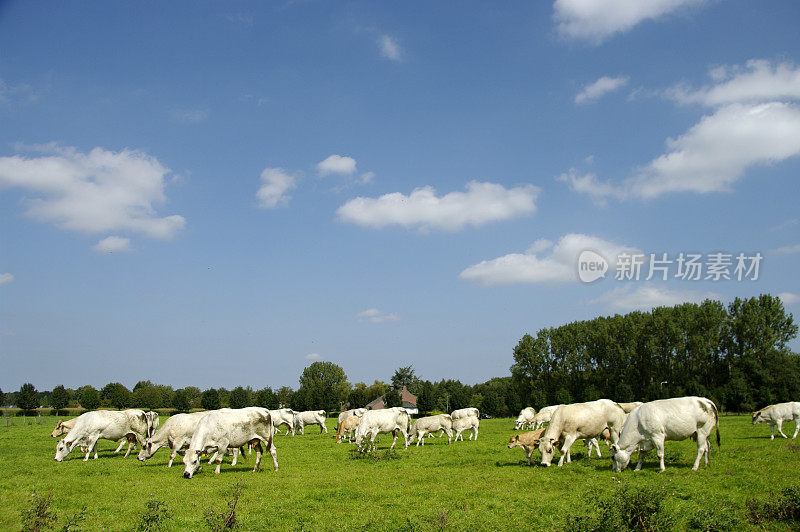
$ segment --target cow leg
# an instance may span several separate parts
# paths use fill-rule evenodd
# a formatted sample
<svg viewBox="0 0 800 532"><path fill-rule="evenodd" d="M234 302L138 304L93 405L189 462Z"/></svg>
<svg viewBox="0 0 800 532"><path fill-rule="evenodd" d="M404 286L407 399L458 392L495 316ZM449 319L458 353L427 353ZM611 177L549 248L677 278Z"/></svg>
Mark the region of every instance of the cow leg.
<svg viewBox="0 0 800 532"><path fill-rule="evenodd" d="M256 457L256 459L254 467L253 472L257 472L259 470L260 466L260 462L262 457L263 451L260 440L255 443ZM251 448L252 450L252 445Z"/></svg>
<svg viewBox="0 0 800 532"><path fill-rule="evenodd" d="M692 468L694 470L698 470L702 457L706 454L706 465L708 465L708 459L707 455L708 451L708 444L706 436L701 431L697 431L697 454L696 459Z"/></svg>
<svg viewBox="0 0 800 532"><path fill-rule="evenodd" d="M94 452L94 459L98 459L97 450L97 443L99 439L99 436L88 440L88 450L83 460L84 462L88 461L90 455Z"/></svg>
<svg viewBox="0 0 800 532"><path fill-rule="evenodd" d="M227 450L229 442L227 440L223 439L218 446L216 455L217 461L217 465L215 469L215 474L219 474L222 462Z"/></svg>
<svg viewBox="0 0 800 532"><path fill-rule="evenodd" d="M663 472L665 471L665 464L664 460L665 456L664 447L664 441L665 441L664 437L658 436L653 439L653 444L656 450L657 455L660 461L660 471Z"/></svg>
<svg viewBox="0 0 800 532"><path fill-rule="evenodd" d="M644 458L647 452L646 450L643 450L640 446L638 456L638 462L635 471L640 471L642 467L644 460Z"/></svg>
<svg viewBox="0 0 800 532"><path fill-rule="evenodd" d="M240 452L238 448L234 448L233 451L233 456L231 465L234 466L235 466L237 462L238 456Z"/></svg>
<svg viewBox="0 0 800 532"><path fill-rule="evenodd" d="M770 439L773 440L774 440L774 424L770 424L771 435Z"/></svg>
<svg viewBox="0 0 800 532"><path fill-rule="evenodd" d="M778 419L777 421L777 425L778 431L781 436L785 438L789 438L783 433L782 428L783 421L782 419Z"/></svg>
<svg viewBox="0 0 800 532"><path fill-rule="evenodd" d="M176 444L174 442L171 448L171 452L170 459L169 459L167 467L171 468L172 465L174 460L177 455L179 450L182 445L183 444Z"/></svg>
<svg viewBox="0 0 800 532"><path fill-rule="evenodd" d="M120 451L127 441L127 440L123 438L124 439L120 440L118 447L115 449L114 453L118 453Z"/></svg>
<svg viewBox="0 0 800 532"><path fill-rule="evenodd" d="M793 436L792 439L794 439L797 437L798 433L800 430L800 417L795 417L794 419L796 426L796 428Z"/></svg>
<svg viewBox="0 0 800 532"><path fill-rule="evenodd" d="M328 434L328 431L324 421L323 420L322 427L324 429L324 433L327 434Z"/></svg>
<svg viewBox="0 0 800 532"><path fill-rule="evenodd" d="M398 436L397 431L394 431L393 434L393 441L390 447L390 449L393 449L396 443Z"/></svg>
<svg viewBox="0 0 800 532"><path fill-rule="evenodd" d="M597 453L598 458L602 458L602 455L600 449L598 440L596 438L592 438L589 442L589 444L590 450L593 446L594 447Z"/></svg>
<svg viewBox="0 0 800 532"><path fill-rule="evenodd" d="M452 429L448 429L450 428L446 429L446 432L448 436L448 445L452 444L451 443L453 433Z"/></svg>
<svg viewBox="0 0 800 532"><path fill-rule="evenodd" d="M568 463L572 462L569 456L570 449L576 438L576 435L567 435L564 440L564 444L562 445L561 454L558 465L560 468L563 464L566 457Z"/></svg>

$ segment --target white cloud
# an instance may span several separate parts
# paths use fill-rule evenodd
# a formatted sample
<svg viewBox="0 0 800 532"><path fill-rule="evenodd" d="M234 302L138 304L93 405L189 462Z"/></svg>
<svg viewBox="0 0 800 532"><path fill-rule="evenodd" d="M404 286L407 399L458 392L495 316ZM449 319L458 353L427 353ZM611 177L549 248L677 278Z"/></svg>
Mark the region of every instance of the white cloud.
<svg viewBox="0 0 800 532"><path fill-rule="evenodd" d="M408 196L397 192L374 198L357 197L347 202L336 211L340 220L374 228L382 228L389 225L397 225L409 228L414 227L424 230L435 229L449 231L459 230L468 225L478 227L490 222L505 220L533 213L536 209L536 202L540 189L532 185L525 185L509 189L494 183L472 181L468 183L466 192L454 192L438 197L434 188L429 186L414 189Z"/></svg>
<svg viewBox="0 0 800 532"><path fill-rule="evenodd" d="M15 278L13 274L9 273L3 273L1 274L0 275L0 285L12 282Z"/></svg>
<svg viewBox="0 0 800 532"><path fill-rule="evenodd" d="M607 309L614 312L626 312L634 310L649 310L656 307L665 306L669 307L688 302L699 303L707 299L720 299L720 295L708 292L704 293L693 291L672 290L662 287L646 285L634 288L634 285L625 285L614 289L598 298L589 301L590 304L604 304Z"/></svg>
<svg viewBox="0 0 800 532"><path fill-rule="evenodd" d="M791 245L785 246L772 250L772 253L778 255L791 254L800 253L800 244Z"/></svg>
<svg viewBox="0 0 800 532"><path fill-rule="evenodd" d="M278 205L286 205L291 197L286 193L297 185L294 177L290 175L282 168L265 168L262 172L260 178L262 184L256 193L260 208L271 209L278 207Z"/></svg>
<svg viewBox="0 0 800 532"><path fill-rule="evenodd" d="M395 38L385 34L378 37L378 44L380 51L382 57L394 61L401 61L403 56L402 50L399 44Z"/></svg>
<svg viewBox="0 0 800 532"><path fill-rule="evenodd" d="M597 44L613 34L628 31L638 24L648 19L655 20L684 7L702 4L706 0L555 0L554 5L554 17L558 25L558 32L565 37L575 39L584 39Z"/></svg>
<svg viewBox="0 0 800 532"><path fill-rule="evenodd" d="M573 170L558 179L569 183L573 190L588 194L599 204L611 199L652 198L668 193L683 192L706 193L729 191L734 183L743 178L747 170L755 166L775 164L800 154L800 106L790 100L800 98L800 71L785 63L777 65L761 60L751 60L744 68L728 67L714 69L711 76L717 84L699 90L671 89L668 93L679 102L697 102L713 106L713 110L681 136L666 141L667 151L636 171L633 176L617 184L600 182L592 173L581 177Z"/></svg>
<svg viewBox="0 0 800 532"><path fill-rule="evenodd" d="M574 100L576 104L582 104L595 101L606 94L617 90L625 86L629 80L627 77L611 77L603 76L596 81L588 85L576 96Z"/></svg>
<svg viewBox="0 0 800 532"><path fill-rule="evenodd" d="M40 222L52 223L63 229L91 233L126 231L160 239L171 239L185 226L185 219L179 215L161 216L156 215L155 205L166 203L165 178L171 171L154 158L140 151L127 149L116 152L97 147L85 155L72 148L64 148L52 144L33 148L43 154L31 158L18 155L0 158L0 187L14 187L22 189L36 197L25 200L27 216Z"/></svg>
<svg viewBox="0 0 800 532"><path fill-rule="evenodd" d="M375 173L371 171L369 171L362 174L361 173L360 179L360 183L363 184L367 184L373 181L374 177L375 177Z"/></svg>
<svg viewBox="0 0 800 532"><path fill-rule="evenodd" d="M321 355L317 353L310 353L304 356L304 358L307 360L317 360L321 359Z"/></svg>
<svg viewBox="0 0 800 532"><path fill-rule="evenodd" d="M356 315L357 320L361 322L368 321L366 322L374 323L395 322L400 320L400 317L395 313L387 313L376 308L371 308Z"/></svg>
<svg viewBox="0 0 800 532"><path fill-rule="evenodd" d="M131 239L117 236L110 236L98 242L98 243L92 248L101 253L111 254L116 252L127 251L131 250L130 244L130 240Z"/></svg>
<svg viewBox="0 0 800 532"><path fill-rule="evenodd" d="M539 240L524 253L510 254L470 266L461 272L459 278L477 281L487 286L504 285L519 283L539 283L543 282L554 283L578 281L577 271L578 257L583 250L592 250L604 257L609 265L609 271L613 272L616 268L617 257L622 253L633 254L642 252L635 248L614 243L590 235L572 233L562 236L554 246L548 240ZM553 246L549 255L542 254Z"/></svg>
<svg viewBox="0 0 800 532"><path fill-rule="evenodd" d="M785 306L793 305L800 302L800 295L788 292L778 293L778 296L782 301Z"/></svg>
<svg viewBox="0 0 800 532"><path fill-rule="evenodd" d="M667 91L667 95L682 103L700 103L711 106L751 102L800 99L800 68L786 62L777 64L761 59L748 60L744 67L736 66L723 66L712 69L710 75L715 84L695 90L682 86L675 87Z"/></svg>
<svg viewBox="0 0 800 532"><path fill-rule="evenodd" d="M320 176L325 176L329 174L336 174L349 176L356 172L356 161L352 157L346 156L342 156L334 154L328 157L316 165L316 167Z"/></svg>

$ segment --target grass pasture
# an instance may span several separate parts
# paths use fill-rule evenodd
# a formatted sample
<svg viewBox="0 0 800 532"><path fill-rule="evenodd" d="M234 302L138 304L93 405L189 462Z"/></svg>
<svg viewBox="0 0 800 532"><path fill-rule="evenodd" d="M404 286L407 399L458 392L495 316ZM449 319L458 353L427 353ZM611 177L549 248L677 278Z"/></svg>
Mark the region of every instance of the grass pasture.
<svg viewBox="0 0 800 532"><path fill-rule="evenodd" d="M85 530L130 530L135 526L152 494L166 503L172 530L205 530L203 515L208 509L223 510L233 485L240 480L243 488L236 514L242 529L315 530L439 530L521 528L552 531L564 528L567 518L591 512L590 496L611 494L622 482L637 486L658 486L669 491L665 504L677 530L690 528L690 517L702 508L734 515L740 522L738 528L757 528L747 521L746 499L765 498L775 491L798 483L800 464L800 440L770 439L767 425L751 426L747 416L725 416L721 420L722 447L712 449L712 467L690 471L696 450L694 442L667 442L667 471L660 475L654 452L639 474L629 469L617 475L610 470L607 448L601 444L604 457L587 459L582 442L573 445L573 463L560 468L526 467L522 450L505 448L514 422L510 419L482 420L479 440L446 444L446 439L429 439L424 447L411 447L386 456L391 437L381 436L375 458L354 459L351 444L336 444L332 432L335 420L328 420L329 435L318 434L314 425L302 436L276 437L280 470L273 473L269 455L265 455L262 472L252 474L254 455L232 468L228 457L219 476L207 464L192 480L182 479L182 461L167 470L168 450L162 449L147 463L113 454L114 442L100 442L100 459L84 463L78 450L61 463L53 461L56 439L50 438L51 424L0 426L0 530L19 530L21 513L32 491L53 495L52 508L59 517L59 525L86 505ZM769 529L790 530L789 526L770 521Z"/></svg>

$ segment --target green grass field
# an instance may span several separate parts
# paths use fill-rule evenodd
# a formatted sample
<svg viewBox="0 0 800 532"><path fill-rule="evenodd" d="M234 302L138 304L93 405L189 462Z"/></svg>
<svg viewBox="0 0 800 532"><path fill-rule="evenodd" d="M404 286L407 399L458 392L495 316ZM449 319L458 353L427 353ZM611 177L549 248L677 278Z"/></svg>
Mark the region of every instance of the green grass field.
<svg viewBox="0 0 800 532"><path fill-rule="evenodd" d="M170 530L205 530L203 515L209 508L224 509L233 485L240 480L244 486L236 514L243 529L314 530L415 530L525 528L550 531L564 528L567 517L591 511L589 496L611 494L620 481L638 485L666 486L669 493L666 505L678 529L688 528L688 518L701 507L736 515L748 529L745 501L749 498L766 498L774 491L798 483L800 440L770 439L767 425L751 426L746 416L726 416L721 419L722 447L712 449L712 466L693 473L690 468L696 452L694 442L667 442L667 471L660 475L654 453L641 472L611 473L607 447L601 444L603 458L586 458L583 443L574 444L572 464L549 468L525 466L523 450L505 448L514 422L509 419L482 420L479 440L447 444L445 439L429 439L424 447L399 448L395 458L385 458L391 437L381 436L376 459L352 459L351 444L337 444L331 435L335 420L328 419L329 435L319 434L312 425L303 436L276 437L280 472L273 472L267 454L260 473L251 473L255 455L231 468L228 457L219 476L207 464L192 480L182 479L182 461L167 469L168 452L163 448L147 463L113 454L114 442L100 442L100 459L84 463L78 450L61 463L53 461L56 440L50 437L51 417L44 424L0 426L0 530L20 529L20 513L32 491L54 495L52 506L61 522L87 505L83 530L131 530L137 523L151 494L165 502L171 517ZM784 529L785 525L769 524L769 528Z"/></svg>

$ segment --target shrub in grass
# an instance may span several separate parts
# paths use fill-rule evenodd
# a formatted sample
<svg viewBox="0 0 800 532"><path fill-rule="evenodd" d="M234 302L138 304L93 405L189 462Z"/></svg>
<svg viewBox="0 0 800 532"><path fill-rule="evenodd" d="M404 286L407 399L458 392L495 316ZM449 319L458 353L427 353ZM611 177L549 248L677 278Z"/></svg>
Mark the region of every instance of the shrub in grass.
<svg viewBox="0 0 800 532"><path fill-rule="evenodd" d="M64 525L60 530L62 532L81 532L80 523L85 520L87 510L87 506L85 504L80 511L71 517L67 519L67 521Z"/></svg>
<svg viewBox="0 0 800 532"><path fill-rule="evenodd" d="M220 511L216 511L212 509L206 512L204 517L207 527L214 532L222 532L236 529L238 526L236 511L236 507L243 488L242 482L238 482L233 486L231 494L227 502L227 509Z"/></svg>
<svg viewBox="0 0 800 532"><path fill-rule="evenodd" d="M741 529L742 524L735 514L734 510L730 508L718 506L712 503L707 507L699 509L692 514L688 521L688 527L692 530L697 530L705 532L722 532Z"/></svg>
<svg viewBox="0 0 800 532"><path fill-rule="evenodd" d="M34 491L28 499L26 506L21 510L22 531L27 532L36 532L51 529L57 520L57 516L50 508L53 498L52 493L42 497Z"/></svg>
<svg viewBox="0 0 800 532"><path fill-rule="evenodd" d="M153 532L163 530L166 528L168 522L171 518L166 506L166 502L156 499L154 494L151 494L150 498L147 503L145 512L141 516L134 529L137 532Z"/></svg>
<svg viewBox="0 0 800 532"><path fill-rule="evenodd" d="M758 525L762 525L764 521L769 520L781 521L795 523L800 523L800 484L788 487L777 493L770 495L767 500L763 501L755 499L748 499L746 502L751 522Z"/></svg>
<svg viewBox="0 0 800 532"><path fill-rule="evenodd" d="M582 532L597 532L628 531L657 532L670 530L672 526L672 518L665 512L664 505L667 495L665 488L653 486L631 486L623 483L611 495L596 498L592 501L597 510L594 515L569 516L567 520L567 529Z"/></svg>

